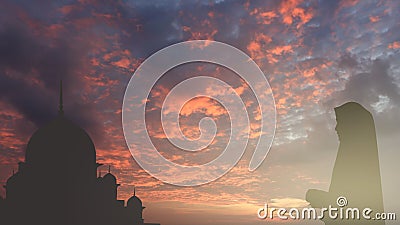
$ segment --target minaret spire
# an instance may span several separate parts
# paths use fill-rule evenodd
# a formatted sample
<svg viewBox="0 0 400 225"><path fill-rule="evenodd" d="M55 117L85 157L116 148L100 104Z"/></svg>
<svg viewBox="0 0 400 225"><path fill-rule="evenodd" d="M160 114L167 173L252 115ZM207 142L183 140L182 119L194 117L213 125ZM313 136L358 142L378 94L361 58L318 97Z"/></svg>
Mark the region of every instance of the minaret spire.
<svg viewBox="0 0 400 225"><path fill-rule="evenodd" d="M59 97L59 115L63 115L64 114L63 107L63 97L62 84L62 80L60 80L60 87L59 92L60 90Z"/></svg>

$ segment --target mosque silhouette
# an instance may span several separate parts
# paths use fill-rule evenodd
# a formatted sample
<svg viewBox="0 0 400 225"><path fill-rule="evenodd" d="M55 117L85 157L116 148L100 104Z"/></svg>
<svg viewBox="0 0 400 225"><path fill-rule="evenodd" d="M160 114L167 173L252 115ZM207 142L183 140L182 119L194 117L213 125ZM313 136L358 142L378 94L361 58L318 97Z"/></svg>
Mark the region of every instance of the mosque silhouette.
<svg viewBox="0 0 400 225"><path fill-rule="evenodd" d="M143 209L142 202L135 194L127 201L117 199L117 190L119 186L115 176L109 172L102 177L97 175L97 168L103 164L96 163L96 152L94 144L88 134L81 128L73 123L64 116L62 92L62 85L60 81L60 100L58 114L56 118L33 134L27 145L24 162L20 162L18 170L7 181L5 186L6 192L6 199L0 199L0 220L9 225L41 224L47 225L151 225L157 224L144 223L142 216Z"/></svg>

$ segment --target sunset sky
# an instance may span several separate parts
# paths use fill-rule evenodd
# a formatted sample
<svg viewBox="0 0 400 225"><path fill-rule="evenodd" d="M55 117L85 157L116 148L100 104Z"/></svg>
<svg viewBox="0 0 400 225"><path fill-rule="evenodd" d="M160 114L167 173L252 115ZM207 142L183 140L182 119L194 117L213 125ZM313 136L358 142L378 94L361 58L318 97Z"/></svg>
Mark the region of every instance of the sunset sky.
<svg viewBox="0 0 400 225"><path fill-rule="evenodd" d="M4 185L6 181L18 167L18 162L23 161L26 144L33 132L57 115L59 83L63 79L65 115L88 132L96 146L98 162L105 164L100 169L105 175L108 164L120 183L119 198L125 200L131 196L134 188L146 207L144 215L145 222L158 222L163 225L254 224L273 223L257 220L256 211L266 202L278 207L304 207L309 205L304 199L308 188L328 190L338 147L338 140L335 130L336 121L333 108L349 101L357 101L373 114L377 133L385 210L400 213L399 193L400 187L399 171L400 143L400 2L395 0L382 1L340 0L295 0L273 1L229 0L189 1L167 0L71 1L38 1L2 0L0 7L0 185ZM200 153L192 154L179 151L168 142L160 126L160 115L163 101L170 90L178 83L188 78L203 75L217 78L229 83L241 97L249 112L251 128L248 149L237 165L223 177L211 183L195 187L180 187L166 184L152 177L138 166L126 145L122 128L122 103L126 87L136 69L149 56L167 46L186 40L215 40L229 44L248 54L259 66L270 83L277 110L277 129L272 147L264 163L254 173L247 170L258 135L259 121L255 97L245 82L231 71L223 67L204 63L191 63L177 67L167 72L152 90L146 105L147 126L153 143L165 157L177 163L188 165L195 162L208 162L221 153L229 137L229 118L225 109L215 101L207 98L197 98L187 103L180 112L183 133L190 138L199 137L198 121L205 116L212 117L218 126L218 132L212 144ZM206 93L223 92L210 87L202 87ZM6 191L0 187L0 195L4 197ZM313 224L324 224L314 220Z"/></svg>

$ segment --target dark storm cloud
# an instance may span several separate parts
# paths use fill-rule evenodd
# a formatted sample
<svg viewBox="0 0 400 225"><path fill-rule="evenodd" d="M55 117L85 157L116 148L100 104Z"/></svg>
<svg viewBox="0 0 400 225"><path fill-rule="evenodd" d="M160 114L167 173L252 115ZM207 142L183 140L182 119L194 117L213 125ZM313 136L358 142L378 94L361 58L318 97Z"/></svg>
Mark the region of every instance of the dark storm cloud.
<svg viewBox="0 0 400 225"><path fill-rule="evenodd" d="M349 81L347 82L343 91L339 93L339 99L342 100L347 98L355 100L365 104L370 105L379 101L379 96L385 96L389 98L395 106L399 106L400 98L399 91L397 86L392 76L389 75L390 64L388 60L380 59L375 60L367 61L367 66L365 66L366 72L358 73L350 77ZM345 65L353 67L357 65L355 59L347 56L345 56L340 62L341 65Z"/></svg>
<svg viewBox="0 0 400 225"><path fill-rule="evenodd" d="M64 93L66 105L80 105L71 110L66 107L66 111L71 111L70 118L86 128L93 128L96 123L95 118L92 114L93 110L93 105L89 104L83 104L81 100L76 95L72 95L72 90L76 90L82 87L76 72L80 69L81 63L82 50L77 50L76 46L72 46L67 40L52 40L52 44L32 34L28 27L20 23L16 22L12 23L1 24L0 29L0 91L1 99L6 101L14 107L30 121L39 126L48 121L56 115L57 110L59 82L62 78L64 82ZM40 84L36 84L39 80Z"/></svg>
<svg viewBox="0 0 400 225"><path fill-rule="evenodd" d="M187 4L183 2L179 4L174 4L173 0L166 4L140 4L146 1L137 1L136 5L132 6L126 3L122 17L125 18L130 17L135 19L133 22L126 19L117 24L121 29L128 34L122 37L123 46L133 51L135 56L141 58L147 57L156 51L171 44L194 38L190 31L184 31L184 26L192 31L201 33L197 39L206 39L208 35L204 35L214 29L218 29L215 39L220 40L226 40L225 34L231 34L234 29L234 25L238 24L239 20L232 20L232 17L237 17L238 14L233 12L243 11L241 4L237 2L234 4L223 3L219 4L205 4L201 2ZM214 24L207 24L207 21L213 20L208 16L208 12L215 12L224 16L212 22L218 21Z"/></svg>
<svg viewBox="0 0 400 225"><path fill-rule="evenodd" d="M84 12L89 12L93 15L100 13L101 14L118 15L117 17L113 17L104 22L104 26L113 25L107 28L113 31L122 32L119 40L124 48L131 50L135 57L140 58L145 58L159 50L169 45L186 40L197 39L211 39L224 42L232 45L246 52L247 50L247 45L254 37L255 32L274 33L273 40L277 42L281 42L288 36L287 32L276 32L281 28L281 21L277 20L267 26L264 26L260 31L260 23L250 12L256 10L263 10L268 11L277 10L279 6L279 2L269 1L254 1L246 8L246 0L241 0L237 1L193 1L189 2L165 1L156 2L153 4L149 4L145 1L131 1L114 3L110 6L104 3L87 6L88 8L79 11L79 15L83 17L86 16ZM110 8L115 10L110 13ZM75 18L78 15L72 14Z"/></svg>
<svg viewBox="0 0 400 225"><path fill-rule="evenodd" d="M358 64L358 63L357 59L353 56L349 54L344 54L340 59L338 63L338 67L341 68L355 68Z"/></svg>
<svg viewBox="0 0 400 225"><path fill-rule="evenodd" d="M348 55L345 55L340 59L339 64L348 69L357 68L355 71L363 70L363 72L354 72L346 83L344 89L333 96L333 98L327 101L327 105L331 108L338 106L348 101L357 101L373 113L377 126L381 128L381 132L386 135L400 134L400 128L398 120L400 113L400 92L399 87L392 74L390 59L360 60Z"/></svg>

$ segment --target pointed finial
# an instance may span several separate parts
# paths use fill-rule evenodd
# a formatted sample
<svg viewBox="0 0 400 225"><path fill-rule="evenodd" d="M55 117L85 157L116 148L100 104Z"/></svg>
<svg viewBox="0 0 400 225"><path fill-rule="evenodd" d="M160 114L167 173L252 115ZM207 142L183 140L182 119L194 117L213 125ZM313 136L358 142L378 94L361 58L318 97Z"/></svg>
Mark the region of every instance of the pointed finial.
<svg viewBox="0 0 400 225"><path fill-rule="evenodd" d="M136 196L136 190L134 186L134 196Z"/></svg>
<svg viewBox="0 0 400 225"><path fill-rule="evenodd" d="M15 170L13 168L12 173L14 176L15 174Z"/></svg>
<svg viewBox="0 0 400 225"><path fill-rule="evenodd" d="M62 84L62 80L60 80L60 88L59 92L60 90L59 97L59 115L63 115L64 114L63 107L63 97Z"/></svg>
<svg viewBox="0 0 400 225"><path fill-rule="evenodd" d="M111 166L109 164L108 169L108 173L111 173Z"/></svg>

